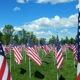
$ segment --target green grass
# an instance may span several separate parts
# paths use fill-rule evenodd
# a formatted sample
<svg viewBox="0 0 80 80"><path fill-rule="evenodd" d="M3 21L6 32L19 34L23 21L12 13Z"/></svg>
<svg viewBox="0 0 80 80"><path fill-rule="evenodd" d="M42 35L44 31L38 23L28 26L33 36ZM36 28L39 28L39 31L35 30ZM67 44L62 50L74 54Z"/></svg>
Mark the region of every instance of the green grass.
<svg viewBox="0 0 80 80"><path fill-rule="evenodd" d="M19 65L15 63L13 52L11 55L11 71L12 79L15 80L57 80L57 74L56 65L54 65L53 53L51 51L46 57L43 52L44 51L39 51L39 54L43 61L41 66L37 66L33 61L30 61L31 65L31 79L29 76L29 59L27 55L26 56L26 62L25 60L25 56L24 52L22 52L23 58L22 63ZM61 70L59 72L59 77L62 75L65 79L66 80L76 80L77 68L74 68L74 61L72 53L70 50L68 50L67 59L66 61L66 53L63 53L64 57L64 59ZM35 71L39 71L40 73L44 75L44 78L42 79L34 77L35 73ZM22 68L26 70L26 73L22 74L20 74L20 68ZM10 69L10 59L7 59L8 65ZM7 56L8 57L10 57L9 53Z"/></svg>

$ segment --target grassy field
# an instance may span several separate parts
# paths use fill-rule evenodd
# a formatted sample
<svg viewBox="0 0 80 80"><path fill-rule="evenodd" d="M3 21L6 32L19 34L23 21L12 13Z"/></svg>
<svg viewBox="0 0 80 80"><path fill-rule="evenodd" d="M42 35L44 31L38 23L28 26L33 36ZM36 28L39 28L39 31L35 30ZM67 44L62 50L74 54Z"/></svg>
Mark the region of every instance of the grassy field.
<svg viewBox="0 0 80 80"><path fill-rule="evenodd" d="M23 58L22 63L19 65L15 63L14 56L12 52L11 57L11 73L13 80L57 80L57 72L55 63L53 58L53 54L51 51L46 57L43 52L44 51L39 51L39 54L43 61L41 66L37 66L33 61L30 61L31 67L31 78L29 75L29 59L27 55L25 57L25 52L24 51L22 52ZM69 50L68 49L67 58L66 60L66 53L63 53L64 57L64 59L61 70L59 72L59 77L61 77L61 74L63 78L66 78L64 79L58 79L61 80L76 80L76 76L77 72L76 70L77 70L76 66L74 69L74 59L72 54L74 54ZM10 69L10 59L8 59L7 60L8 64L8 65ZM9 58L10 57L9 53L7 56L7 58Z"/></svg>

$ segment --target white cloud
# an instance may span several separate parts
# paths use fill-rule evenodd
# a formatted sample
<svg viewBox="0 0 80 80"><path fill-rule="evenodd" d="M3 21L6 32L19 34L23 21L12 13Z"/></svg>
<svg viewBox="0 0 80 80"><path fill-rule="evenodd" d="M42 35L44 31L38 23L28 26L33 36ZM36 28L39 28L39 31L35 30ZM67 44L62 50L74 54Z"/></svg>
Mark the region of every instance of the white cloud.
<svg viewBox="0 0 80 80"><path fill-rule="evenodd" d="M64 29L60 31L63 33L68 33L68 29Z"/></svg>
<svg viewBox="0 0 80 80"><path fill-rule="evenodd" d="M79 9L80 12L80 5L78 3L76 6L76 9Z"/></svg>
<svg viewBox="0 0 80 80"><path fill-rule="evenodd" d="M26 0L27 4L30 0Z"/></svg>
<svg viewBox="0 0 80 80"><path fill-rule="evenodd" d="M49 31L46 32L44 31L49 29L50 30L57 28L55 29L59 28L62 29L60 28L65 28L62 30L61 31L59 35L60 40L62 37L63 39L63 35L61 34L67 33L67 37L69 34L69 38L72 37L73 37L73 34L75 37L76 33L75 35L70 32L69 33L68 28L72 28L77 27L78 23L77 24L78 21L77 16L78 18L78 14L73 14L75 15L71 15L70 17L66 17L68 18L62 17L62 18L57 15L52 18L45 17L41 18L38 19L31 22L27 24L23 24L22 26L15 26L14 29L18 31L18 30L25 29L27 31L33 31L33 33L37 36L35 37L41 38L45 38L46 40L50 39L52 35L56 36L55 35L57 34L55 32L51 33L53 32ZM53 33L54 33L55 33L54 35Z"/></svg>
<svg viewBox="0 0 80 80"><path fill-rule="evenodd" d="M23 0L17 0L18 3L25 3L25 1Z"/></svg>
<svg viewBox="0 0 80 80"><path fill-rule="evenodd" d="M20 10L20 7L15 7L13 10L15 11Z"/></svg>
<svg viewBox="0 0 80 80"><path fill-rule="evenodd" d="M76 7L77 10L79 8L79 4L77 4Z"/></svg>
<svg viewBox="0 0 80 80"><path fill-rule="evenodd" d="M1 33L3 29L4 28L0 28Z"/></svg>
<svg viewBox="0 0 80 80"><path fill-rule="evenodd" d="M61 33L65 34L69 34L72 35L72 33L67 30L69 29L64 29L60 31L62 32Z"/></svg>
<svg viewBox="0 0 80 80"><path fill-rule="evenodd" d="M78 25L77 20L78 22L77 18L78 14L74 14L74 15L69 16L71 17L65 18L61 18L58 16L53 17L55 18L51 18L51 19L46 17L40 18L31 22L30 24L26 24L22 25L23 28L28 31L32 31L41 30L49 29L52 28L50 29L55 28L53 29L58 28L73 28L77 26Z"/></svg>
<svg viewBox="0 0 80 80"><path fill-rule="evenodd" d="M51 37L53 34L51 31L47 31L47 32L42 31L40 32L34 32L34 33L38 39L43 38L44 38L48 41Z"/></svg>
<svg viewBox="0 0 80 80"><path fill-rule="evenodd" d="M75 0L36 0L36 3L46 3L50 2L52 4L62 3L74 1Z"/></svg>
<svg viewBox="0 0 80 80"><path fill-rule="evenodd" d="M23 29L21 28L16 26L15 25L14 30L19 31Z"/></svg>

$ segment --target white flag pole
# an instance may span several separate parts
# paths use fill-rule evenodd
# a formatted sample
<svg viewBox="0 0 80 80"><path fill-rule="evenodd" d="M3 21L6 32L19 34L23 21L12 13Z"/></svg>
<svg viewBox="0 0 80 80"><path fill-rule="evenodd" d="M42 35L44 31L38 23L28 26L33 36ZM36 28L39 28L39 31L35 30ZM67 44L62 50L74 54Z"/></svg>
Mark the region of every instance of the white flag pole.
<svg viewBox="0 0 80 80"><path fill-rule="evenodd" d="M74 69L75 67L75 57L74 59Z"/></svg>
<svg viewBox="0 0 80 80"><path fill-rule="evenodd" d="M31 79L31 66L30 57L29 60L29 76ZM28 41L28 48L30 44L29 43L29 38ZM31 37L31 31L30 33L30 39Z"/></svg>
<svg viewBox="0 0 80 80"><path fill-rule="evenodd" d="M54 64L55 66L55 53L53 53Z"/></svg>
<svg viewBox="0 0 80 80"><path fill-rule="evenodd" d="M30 57L29 60L29 76L31 79L31 68Z"/></svg>
<svg viewBox="0 0 80 80"><path fill-rule="evenodd" d="M40 40L38 38L38 48L40 45ZM39 56L39 49L37 49L38 53Z"/></svg>
<svg viewBox="0 0 80 80"><path fill-rule="evenodd" d="M10 73L11 71L11 43L10 45Z"/></svg>
<svg viewBox="0 0 80 80"><path fill-rule="evenodd" d="M26 51L24 49L25 61L26 63Z"/></svg>
<svg viewBox="0 0 80 80"><path fill-rule="evenodd" d="M59 80L59 75L57 70L57 80Z"/></svg>
<svg viewBox="0 0 80 80"><path fill-rule="evenodd" d="M66 57L66 61L67 59L68 49L67 48Z"/></svg>

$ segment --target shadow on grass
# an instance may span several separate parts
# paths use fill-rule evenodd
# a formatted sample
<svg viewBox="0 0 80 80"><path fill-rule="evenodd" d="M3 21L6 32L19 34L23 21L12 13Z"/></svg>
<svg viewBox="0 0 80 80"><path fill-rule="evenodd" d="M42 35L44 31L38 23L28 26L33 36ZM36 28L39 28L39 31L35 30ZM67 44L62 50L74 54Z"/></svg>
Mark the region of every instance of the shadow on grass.
<svg viewBox="0 0 80 80"><path fill-rule="evenodd" d="M6 59L10 59L10 57L6 57Z"/></svg>
<svg viewBox="0 0 80 80"><path fill-rule="evenodd" d="M35 71L34 77L41 79L45 78L44 77L44 75L38 71Z"/></svg>
<svg viewBox="0 0 80 80"><path fill-rule="evenodd" d="M65 80L65 78L61 75L59 79L60 80Z"/></svg>
<svg viewBox="0 0 80 80"><path fill-rule="evenodd" d="M26 72L26 70L22 68L20 68L20 74L25 74Z"/></svg>
<svg viewBox="0 0 80 80"><path fill-rule="evenodd" d="M75 63L75 68L77 68L77 65Z"/></svg>
<svg viewBox="0 0 80 80"><path fill-rule="evenodd" d="M53 57L49 57L47 58L51 58Z"/></svg>
<svg viewBox="0 0 80 80"><path fill-rule="evenodd" d="M45 61L41 61L47 64L49 64L49 62Z"/></svg>

